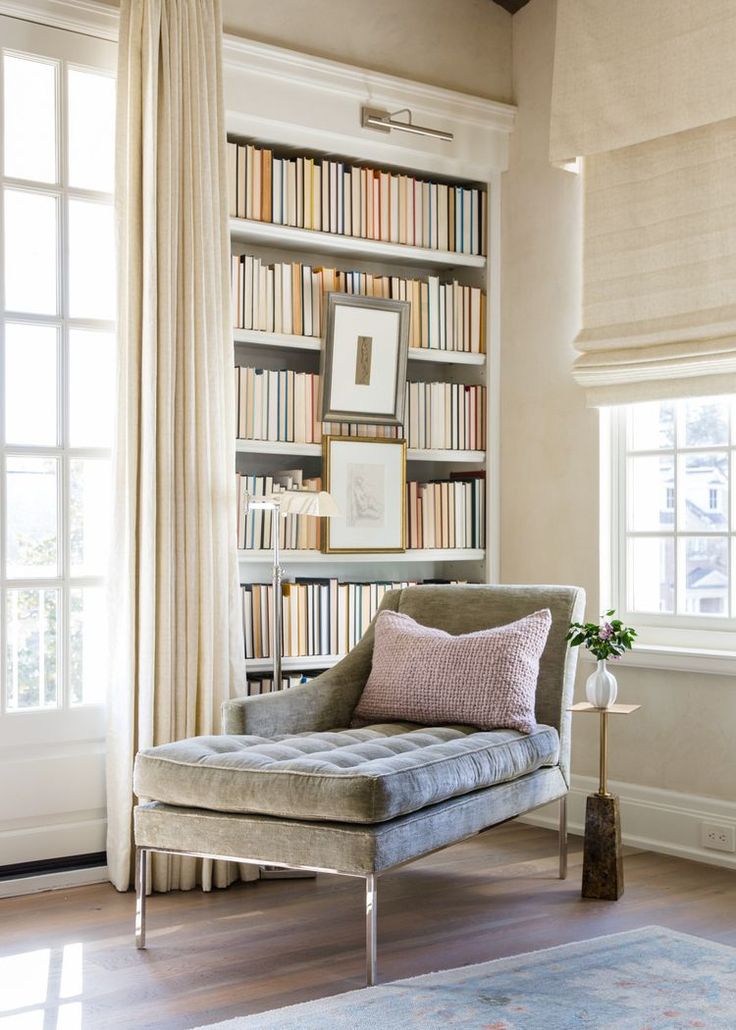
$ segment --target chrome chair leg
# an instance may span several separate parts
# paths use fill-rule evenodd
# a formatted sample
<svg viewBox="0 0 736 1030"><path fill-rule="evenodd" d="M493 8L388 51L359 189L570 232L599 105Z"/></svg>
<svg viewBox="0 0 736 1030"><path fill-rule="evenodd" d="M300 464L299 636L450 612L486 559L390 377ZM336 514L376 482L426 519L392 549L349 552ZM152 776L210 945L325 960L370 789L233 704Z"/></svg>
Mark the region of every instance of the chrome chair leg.
<svg viewBox="0 0 736 1030"><path fill-rule="evenodd" d="M567 820L567 794L559 800L559 879L567 879L568 853Z"/></svg>
<svg viewBox="0 0 736 1030"><path fill-rule="evenodd" d="M148 863L148 851L143 848L136 848L135 867L136 908L135 915L135 931L136 949L145 949L146 894Z"/></svg>
<svg viewBox="0 0 736 1030"><path fill-rule="evenodd" d="M366 986L374 986L376 979L377 949L377 934L376 930L377 918L377 878L375 874L369 874L365 879L366 899Z"/></svg>

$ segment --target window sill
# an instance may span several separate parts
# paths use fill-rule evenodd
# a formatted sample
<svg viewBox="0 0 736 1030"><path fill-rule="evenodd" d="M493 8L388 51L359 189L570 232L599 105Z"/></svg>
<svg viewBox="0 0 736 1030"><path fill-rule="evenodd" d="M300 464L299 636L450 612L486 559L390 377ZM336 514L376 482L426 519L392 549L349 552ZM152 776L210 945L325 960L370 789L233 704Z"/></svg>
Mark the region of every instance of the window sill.
<svg viewBox="0 0 736 1030"><path fill-rule="evenodd" d="M639 644L622 658L612 663L611 668L639 668L729 676L736 675L736 651L699 648L690 648L667 645ZM592 664L596 663L589 652L585 652L585 659Z"/></svg>

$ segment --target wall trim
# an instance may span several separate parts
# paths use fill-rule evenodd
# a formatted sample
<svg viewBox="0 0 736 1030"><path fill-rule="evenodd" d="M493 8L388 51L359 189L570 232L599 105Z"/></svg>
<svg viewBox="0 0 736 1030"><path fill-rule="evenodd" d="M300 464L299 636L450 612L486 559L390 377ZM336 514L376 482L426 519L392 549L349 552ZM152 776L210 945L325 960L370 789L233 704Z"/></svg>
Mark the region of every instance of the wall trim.
<svg viewBox="0 0 736 1030"><path fill-rule="evenodd" d="M623 842L629 846L736 870L736 853L721 852L703 848L701 844L701 822L712 821L736 828L736 803L722 800L611 780L608 788L620 798ZM568 806L569 831L582 836L584 830L585 802L587 795L596 791L599 782L593 777L573 775ZM556 804L522 817L522 821L535 825L557 829L558 812Z"/></svg>
<svg viewBox="0 0 736 1030"><path fill-rule="evenodd" d="M69 888L109 882L109 876L107 864L93 867L22 877L0 881L0 898L6 898L15 897L53 890L63 890Z"/></svg>
<svg viewBox="0 0 736 1030"><path fill-rule="evenodd" d="M95 0L0 0L0 14L57 28L115 41L118 36L119 13L117 9Z"/></svg>

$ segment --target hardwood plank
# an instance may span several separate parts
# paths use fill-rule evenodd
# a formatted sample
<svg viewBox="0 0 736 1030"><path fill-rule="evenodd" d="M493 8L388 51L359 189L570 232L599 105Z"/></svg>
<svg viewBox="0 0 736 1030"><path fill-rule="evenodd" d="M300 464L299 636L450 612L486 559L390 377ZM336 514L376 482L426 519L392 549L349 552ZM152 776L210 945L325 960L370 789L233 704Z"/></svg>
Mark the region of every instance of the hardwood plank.
<svg viewBox="0 0 736 1030"><path fill-rule="evenodd" d="M324 875L312 880L261 881L203 895L200 891L153 896L149 901L148 951L136 952L132 937L134 896L100 885L0 901L0 958L49 948L52 972L40 993L47 1012L46 1025L55 1027L63 946L80 942L83 947L83 981L81 999L83 1028L179 1030L364 986L362 882ZM556 879L556 836L549 831L512 822L380 879L379 884L379 976L384 981L486 960L654 923L736 945L736 879L731 871L631 849L626 852L626 893L615 903L580 899L582 841L571 837L570 876L566 882Z"/></svg>

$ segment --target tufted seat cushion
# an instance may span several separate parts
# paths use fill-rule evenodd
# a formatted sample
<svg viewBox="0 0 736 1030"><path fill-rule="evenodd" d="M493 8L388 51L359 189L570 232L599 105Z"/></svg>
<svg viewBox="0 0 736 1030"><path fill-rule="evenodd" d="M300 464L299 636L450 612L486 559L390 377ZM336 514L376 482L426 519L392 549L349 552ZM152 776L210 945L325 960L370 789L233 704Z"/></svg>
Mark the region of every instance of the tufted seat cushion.
<svg viewBox="0 0 736 1030"><path fill-rule="evenodd" d="M511 730L480 732L468 726L419 727L406 722L266 738L257 736L201 736L140 751L135 763L134 786L137 796L170 804L233 813L257 813L278 817L376 824L451 798L523 776L543 766L554 766L558 763L559 741L557 730L540 724L530 735Z"/></svg>

